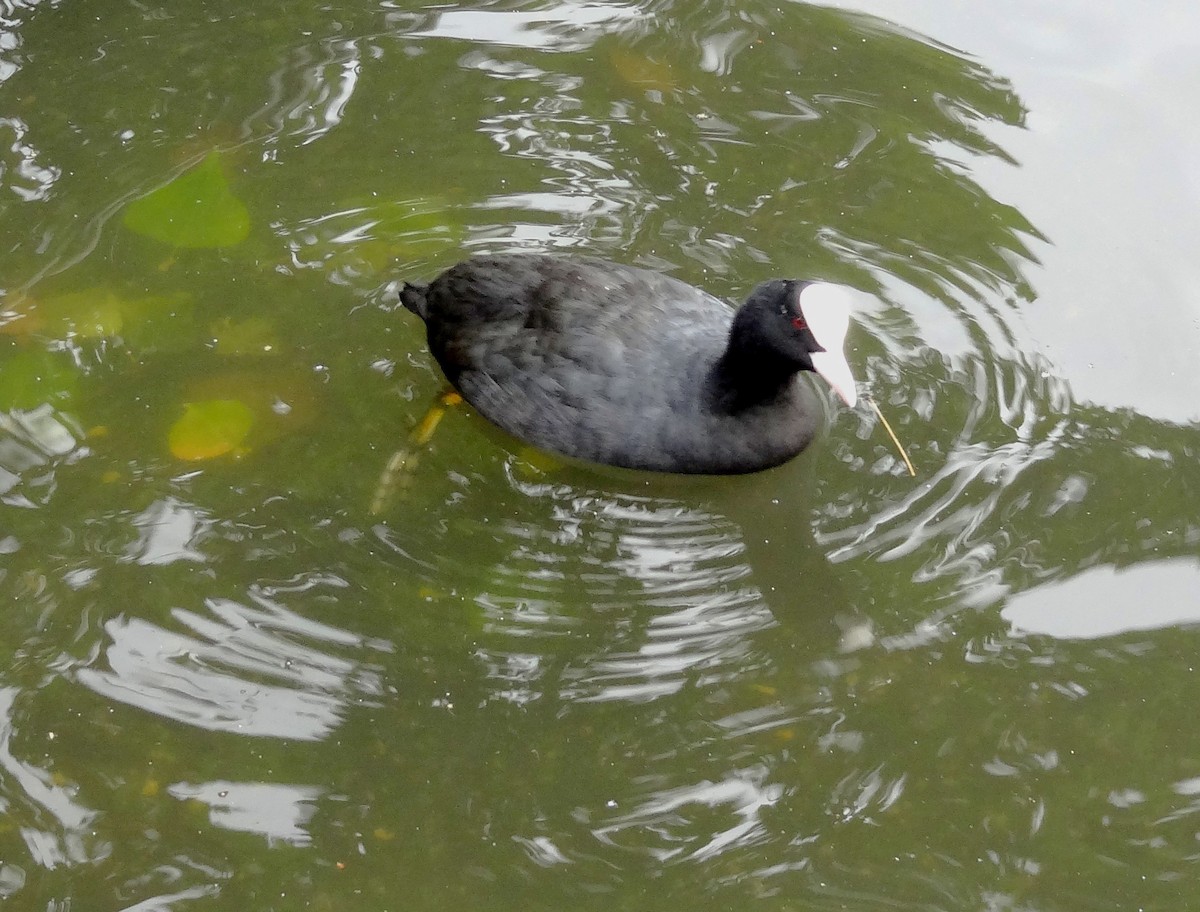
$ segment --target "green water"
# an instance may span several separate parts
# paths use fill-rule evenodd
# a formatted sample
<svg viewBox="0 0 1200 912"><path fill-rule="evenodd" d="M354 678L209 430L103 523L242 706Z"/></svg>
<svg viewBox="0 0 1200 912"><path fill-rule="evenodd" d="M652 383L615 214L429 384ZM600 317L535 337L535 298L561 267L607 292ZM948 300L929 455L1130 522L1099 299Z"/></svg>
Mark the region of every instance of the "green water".
<svg viewBox="0 0 1200 912"><path fill-rule="evenodd" d="M30 2L0 4L0 715L0 895L13 910L357 909L1178 910L1200 906L1200 675L1200 489L1197 390L1200 313L1191 264L1198 190L1188 150L1197 12L1168 2L1154 18L1029 9L933 0L839 8L752 2L397 4ZM661 269L734 300L775 274L838 281L859 290L849 360L904 440L918 473L910 478L871 411L830 408L829 434L787 466L747 478L675 479L555 463L495 431L467 408L451 409L409 473L371 509L387 465L443 386L417 321L396 303L398 281L427 278L469 253L518 249L582 252Z"/></svg>

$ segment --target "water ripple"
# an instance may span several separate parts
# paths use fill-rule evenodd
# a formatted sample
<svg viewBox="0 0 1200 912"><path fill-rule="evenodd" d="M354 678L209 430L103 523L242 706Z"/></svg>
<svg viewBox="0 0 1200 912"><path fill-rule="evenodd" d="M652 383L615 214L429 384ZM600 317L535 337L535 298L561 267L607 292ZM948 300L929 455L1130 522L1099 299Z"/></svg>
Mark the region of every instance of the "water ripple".
<svg viewBox="0 0 1200 912"><path fill-rule="evenodd" d="M361 638L301 616L260 593L252 592L249 604L226 599L207 599L204 613L178 608L171 610L172 628L138 617L117 617L103 624L109 642L101 651L108 668L80 667L74 675L81 684L110 699L207 730L232 732L252 736L317 740L325 737L339 724L350 701L371 703L382 691L378 671L333 654L332 648L364 646Z"/></svg>
<svg viewBox="0 0 1200 912"><path fill-rule="evenodd" d="M71 787L57 782L51 770L20 759L12 752L11 741L14 729L15 704L21 694L18 688L0 688L0 776L3 780L3 805L7 818L20 826L20 833L33 863L46 869L98 860L112 850L92 837L91 825L98 814L77 800ZM10 801L19 802L15 808Z"/></svg>
<svg viewBox="0 0 1200 912"><path fill-rule="evenodd" d="M604 844L645 853L661 863L687 858L694 861L708 860L735 847L745 847L766 839L768 832L761 813L776 803L782 795L781 786L767 782L767 771L763 766L742 770L731 770L723 779L661 788L640 801L632 810L612 817L592 831L594 837Z"/></svg>
<svg viewBox="0 0 1200 912"><path fill-rule="evenodd" d="M47 404L28 411L0 412L0 496L8 506L33 507L52 495L54 488L53 466L76 450L83 436L82 432L71 418Z"/></svg>
<svg viewBox="0 0 1200 912"><path fill-rule="evenodd" d="M437 11L429 23L411 32L412 37L462 40L485 44L551 50L560 53L584 49L616 23L637 18L643 13L637 5L614 3L598 4L582 0L559 0L553 6L534 11L491 9L448 9Z"/></svg>
<svg viewBox="0 0 1200 912"><path fill-rule="evenodd" d="M330 39L315 45L301 45L290 49L288 59L281 62L267 80L267 99L241 124L245 135L266 137L271 145L279 137L299 138L301 146L314 142L327 134L341 123L347 105L354 94L362 67L363 50L360 41L353 39Z"/></svg>
<svg viewBox="0 0 1200 912"><path fill-rule="evenodd" d="M752 663L752 634L776 623L757 590L743 582L749 571L744 562L740 531L724 518L673 499L584 491L571 485L516 482L516 487L538 510L548 510L549 525L525 525L511 538L519 544L498 566L497 582L512 580L517 593L490 592L480 595L489 631L501 639L513 638L514 649L492 654L488 662L493 674L522 665L518 643L533 633L544 635L595 624L610 616L616 624L612 634L556 672L557 698L590 702L651 700L677 691L689 682L707 685L733 676ZM578 586L595 616L568 621L554 620L552 604L538 597L567 585ZM530 670L538 665L535 654L527 654L523 666ZM632 612L626 621L617 621L620 612Z"/></svg>

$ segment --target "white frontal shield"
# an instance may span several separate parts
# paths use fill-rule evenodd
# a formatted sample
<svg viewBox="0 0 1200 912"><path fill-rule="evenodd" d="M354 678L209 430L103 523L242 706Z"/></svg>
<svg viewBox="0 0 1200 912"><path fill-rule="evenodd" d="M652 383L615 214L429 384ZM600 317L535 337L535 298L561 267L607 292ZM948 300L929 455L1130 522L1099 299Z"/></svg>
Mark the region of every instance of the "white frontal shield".
<svg viewBox="0 0 1200 912"><path fill-rule="evenodd" d="M844 341L848 329L851 297L845 288L833 284L815 283L803 288L800 294L800 307L809 328L818 343L826 351L812 353L811 360L816 371L849 407L855 407L857 400L856 383L844 354Z"/></svg>

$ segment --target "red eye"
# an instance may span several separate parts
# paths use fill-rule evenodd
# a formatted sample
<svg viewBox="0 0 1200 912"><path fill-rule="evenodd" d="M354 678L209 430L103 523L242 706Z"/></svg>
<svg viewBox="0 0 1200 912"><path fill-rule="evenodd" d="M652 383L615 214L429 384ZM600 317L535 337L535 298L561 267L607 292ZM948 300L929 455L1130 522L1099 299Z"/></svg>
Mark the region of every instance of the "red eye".
<svg viewBox="0 0 1200 912"><path fill-rule="evenodd" d="M803 331L808 329L808 326L803 317L794 317L791 322L794 328L799 331Z"/></svg>

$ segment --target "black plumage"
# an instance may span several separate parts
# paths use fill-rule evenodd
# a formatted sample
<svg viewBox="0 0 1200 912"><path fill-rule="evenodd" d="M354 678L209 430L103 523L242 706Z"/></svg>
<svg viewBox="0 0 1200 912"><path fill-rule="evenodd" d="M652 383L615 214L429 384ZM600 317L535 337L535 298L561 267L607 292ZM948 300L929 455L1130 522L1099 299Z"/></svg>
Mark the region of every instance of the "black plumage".
<svg viewBox="0 0 1200 912"><path fill-rule="evenodd" d="M448 269L427 285L407 284L400 295L404 304L426 322L430 349L448 379L482 415L518 438L550 451L604 464L667 472L728 474L755 471L785 462L809 444L822 422L822 409L814 390L798 373L814 369L812 354L822 351L800 308L808 282L775 279L757 286L739 312L703 291L660 273L594 259L511 254L475 257Z"/></svg>

